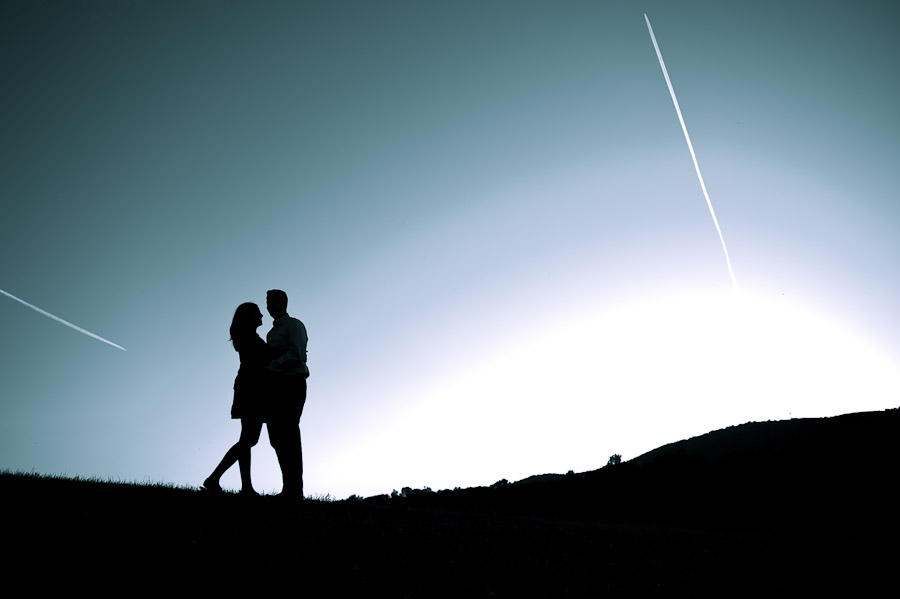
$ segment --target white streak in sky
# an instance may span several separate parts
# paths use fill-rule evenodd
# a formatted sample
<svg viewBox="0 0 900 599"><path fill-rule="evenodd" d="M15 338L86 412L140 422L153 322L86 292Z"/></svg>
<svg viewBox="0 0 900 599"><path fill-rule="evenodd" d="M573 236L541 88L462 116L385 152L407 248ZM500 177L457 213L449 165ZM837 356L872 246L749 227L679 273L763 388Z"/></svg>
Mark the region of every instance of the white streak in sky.
<svg viewBox="0 0 900 599"><path fill-rule="evenodd" d="M700 185L721 242L730 276L735 289L739 289L731 263L723 235L702 177L700 169L684 120L670 79L662 56L648 17L645 12L644 15L650 36L654 47L672 99L679 120L693 161Z"/></svg>
<svg viewBox="0 0 900 599"><path fill-rule="evenodd" d="M0 288L0 293L46 316L88 336L117 348L123 351L127 351L126 349L116 344L67 321L29 303L1 289Z"/></svg>

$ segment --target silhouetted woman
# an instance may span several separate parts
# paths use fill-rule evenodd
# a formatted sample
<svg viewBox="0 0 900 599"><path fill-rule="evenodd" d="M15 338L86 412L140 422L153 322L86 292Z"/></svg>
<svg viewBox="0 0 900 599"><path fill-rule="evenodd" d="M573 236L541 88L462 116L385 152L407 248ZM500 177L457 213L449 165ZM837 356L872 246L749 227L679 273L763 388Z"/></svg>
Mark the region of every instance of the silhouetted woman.
<svg viewBox="0 0 900 599"><path fill-rule="evenodd" d="M234 395L231 413L232 418L241 420L242 426L240 439L227 452L212 474L204 481L203 486L209 491L221 491L220 478L234 463L238 461L242 484L241 493L256 495L251 479L251 449L258 441L264 419L264 402L268 396L266 392L267 380L266 368L272 358L272 352L255 331L262 323L262 315L257 305L253 303L243 303L236 309L230 329L231 341L240 358L240 366L234 385Z"/></svg>

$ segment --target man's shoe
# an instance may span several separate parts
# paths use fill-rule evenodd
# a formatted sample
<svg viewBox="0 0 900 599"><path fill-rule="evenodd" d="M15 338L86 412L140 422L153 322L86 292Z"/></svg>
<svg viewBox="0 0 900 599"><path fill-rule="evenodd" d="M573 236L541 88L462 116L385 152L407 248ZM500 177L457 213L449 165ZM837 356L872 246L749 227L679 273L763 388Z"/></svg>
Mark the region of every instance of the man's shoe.
<svg viewBox="0 0 900 599"><path fill-rule="evenodd" d="M289 503L298 503L303 501L304 499L302 492L282 491L282 492L274 496L277 499L282 502Z"/></svg>

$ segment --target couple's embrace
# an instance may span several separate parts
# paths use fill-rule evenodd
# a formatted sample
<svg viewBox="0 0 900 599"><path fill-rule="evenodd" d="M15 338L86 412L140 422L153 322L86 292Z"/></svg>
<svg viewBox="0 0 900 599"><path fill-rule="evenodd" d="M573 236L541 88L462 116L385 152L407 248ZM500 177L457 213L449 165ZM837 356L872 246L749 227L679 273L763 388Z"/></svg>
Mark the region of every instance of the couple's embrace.
<svg viewBox="0 0 900 599"><path fill-rule="evenodd" d="M302 449L299 424L306 398L306 380L309 375L307 364L307 332L303 323L287 314L288 295L282 290L268 290L266 298L267 310L274 321L264 343L255 330L262 325L262 313L254 302L241 304L235 312L230 331L233 347L240 355L240 367L235 382L231 417L242 421L240 440L229 449L212 474L204 481L203 486L209 491L221 491L220 478L236 461L239 465L242 484L241 494L257 495L252 486L250 464L251 449L258 441L263 423L267 425L270 442L276 453L282 473L283 487L280 498L303 500L303 482Z"/></svg>

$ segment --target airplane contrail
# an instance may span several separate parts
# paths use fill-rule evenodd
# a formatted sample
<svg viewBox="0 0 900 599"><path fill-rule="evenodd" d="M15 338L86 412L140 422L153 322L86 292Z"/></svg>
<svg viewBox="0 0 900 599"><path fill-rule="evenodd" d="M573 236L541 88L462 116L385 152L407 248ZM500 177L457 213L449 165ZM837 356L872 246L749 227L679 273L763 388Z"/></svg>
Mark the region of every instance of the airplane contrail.
<svg viewBox="0 0 900 599"><path fill-rule="evenodd" d="M50 313L23 300L1 289L0 288L0 293L46 316L88 336L117 348L123 351L128 351L123 347L69 322Z"/></svg>
<svg viewBox="0 0 900 599"><path fill-rule="evenodd" d="M722 232L705 185L695 153L668 73L660 50L647 14L644 13L645 21L672 99L686 141L693 161L701 188L720 239L729 273L735 289L739 289Z"/></svg>

